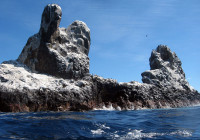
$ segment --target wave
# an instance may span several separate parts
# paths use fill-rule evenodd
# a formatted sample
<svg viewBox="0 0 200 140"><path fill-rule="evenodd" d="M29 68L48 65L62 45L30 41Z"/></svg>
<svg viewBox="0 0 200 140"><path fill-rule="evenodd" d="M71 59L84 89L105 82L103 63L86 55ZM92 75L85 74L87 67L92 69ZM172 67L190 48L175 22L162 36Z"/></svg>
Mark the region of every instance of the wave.
<svg viewBox="0 0 200 140"><path fill-rule="evenodd" d="M106 106L105 105L101 108L95 108L92 110L99 110L112 111L117 110L121 111L121 108L119 106L116 108L115 108L111 105L113 104Z"/></svg>
<svg viewBox="0 0 200 140"><path fill-rule="evenodd" d="M133 105L129 108L123 109L119 106L115 107L114 108L112 104L111 104L107 106L103 105L103 107L99 108L95 108L92 110L97 110L112 111L116 111L129 110L127 111L134 110L147 110L151 109L152 110L151 108L141 107L137 107L136 109ZM169 106L165 106L162 108L159 109L175 109L177 108L172 108ZM154 108L153 110L155 110Z"/></svg>
<svg viewBox="0 0 200 140"><path fill-rule="evenodd" d="M188 137L192 136L192 132L185 130L180 130L168 133L157 133L153 132L147 133L143 133L142 130L134 130L130 132L129 132L124 136L121 137L120 140L125 139L135 139L148 138L152 138L160 136L177 136L184 137Z"/></svg>
<svg viewBox="0 0 200 140"><path fill-rule="evenodd" d="M152 138L160 137L165 136L163 137L169 136L173 136L186 137L190 137L192 136L192 132L187 130L178 130L173 132L165 133L158 133L154 132L146 133L142 131L144 130L140 130L134 129L136 130L131 130L124 135L118 134L119 132L117 131L113 133L112 133L108 135L113 139L118 140L124 140L124 139L128 140L135 139ZM104 128L100 128L96 130L91 130L91 133L94 135L100 135L104 136L109 134L107 134L106 133L106 132Z"/></svg>

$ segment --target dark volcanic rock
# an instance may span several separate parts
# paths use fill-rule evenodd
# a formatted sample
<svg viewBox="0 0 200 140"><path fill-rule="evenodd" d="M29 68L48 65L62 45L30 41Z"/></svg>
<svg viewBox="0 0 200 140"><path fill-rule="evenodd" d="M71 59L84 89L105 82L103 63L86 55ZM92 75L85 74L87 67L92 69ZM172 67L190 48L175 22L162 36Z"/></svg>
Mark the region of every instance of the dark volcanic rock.
<svg viewBox="0 0 200 140"><path fill-rule="evenodd" d="M67 29L63 28L59 28L62 12L60 7L54 3L46 6L42 15L41 27L39 32L28 39L27 43L24 48L17 61L9 61L3 62L0 66L0 111L12 112L27 111L45 111L49 110L56 111L78 111L91 110L96 108L105 109L107 108L120 110L148 108L157 108L180 107L194 105L200 103L200 94L191 88L189 84L185 79L185 75L181 66L181 62L177 56L167 46L159 45L156 50L153 51L150 58L150 64L151 70L142 73L142 79L144 83L141 83L133 81L128 83L119 83L115 80L111 79L107 79L97 76L93 76L89 74L89 60L88 55L90 47L90 30L84 22L78 21L73 22Z"/></svg>
<svg viewBox="0 0 200 140"><path fill-rule="evenodd" d="M156 85L160 87L171 88L173 87L188 90L192 90L185 78L185 74L181 66L182 64L180 60L177 56L176 53L172 52L167 46L163 45L159 45L156 50L153 50L151 54L151 56L149 60L150 62L150 66L151 70L143 72L142 75L142 81L145 83L152 84Z"/></svg>
<svg viewBox="0 0 200 140"><path fill-rule="evenodd" d="M41 37L41 41L48 43L49 41L49 43L53 43L54 42L56 37L59 36L59 27L61 19L62 13L61 7L55 4L50 4L52 5L47 5L44 10L42 16L41 25L39 33Z"/></svg>
<svg viewBox="0 0 200 140"><path fill-rule="evenodd" d="M40 111L51 110L55 111L64 110L75 110L79 111L84 110L92 110L94 101L93 87L93 83L89 79L91 79L90 76L86 77L88 80L87 81L83 79L79 80L70 79L70 80L55 77L43 74L36 73L31 71L27 66L16 61L7 61L0 65L0 76L3 81L4 82L0 82L0 111L12 111L16 112L21 111Z"/></svg>
<svg viewBox="0 0 200 140"><path fill-rule="evenodd" d="M27 43L23 50L18 59L19 62L23 63L29 67L33 71L37 71L37 72L49 74L58 77L66 78L68 79L73 78L78 79L89 73L89 60L88 56L90 45L90 30L84 22L78 21L73 22L67 29L63 28L59 28L59 26L62 14L61 8L57 4L52 4L46 6L42 15L41 27L39 33L29 38Z"/></svg>
<svg viewBox="0 0 200 140"><path fill-rule="evenodd" d="M104 106L111 108L122 110L129 110L145 108L149 108L153 109L158 108L167 108L171 107L173 108L178 107L189 106L194 105L199 103L200 99L200 94L196 91L190 91L174 88L161 88L156 85L151 84L139 83L134 81L127 83L119 83L115 80L109 79L105 79L98 76L94 76L93 79L94 86L96 87L97 98L96 104L101 107Z"/></svg>

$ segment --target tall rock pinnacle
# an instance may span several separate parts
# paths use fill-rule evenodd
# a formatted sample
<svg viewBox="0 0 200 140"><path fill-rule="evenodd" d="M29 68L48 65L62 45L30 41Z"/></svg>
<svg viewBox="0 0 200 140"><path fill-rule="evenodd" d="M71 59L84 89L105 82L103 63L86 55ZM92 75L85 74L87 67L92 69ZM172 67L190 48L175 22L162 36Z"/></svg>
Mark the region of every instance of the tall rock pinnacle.
<svg viewBox="0 0 200 140"><path fill-rule="evenodd" d="M71 24L68 28L59 28L60 20L61 22L62 11L59 5L54 4L50 4L45 7L42 16L41 25L39 33L36 34L29 38L26 45L23 50L18 59L19 62L23 63L28 66L31 70L52 75L58 77L66 78L68 79L73 78L78 79L84 77L89 71L89 60L88 55L90 47L90 30L84 22L80 21L76 21Z"/></svg>
<svg viewBox="0 0 200 140"><path fill-rule="evenodd" d="M161 86L165 88L169 88L174 87L187 90L192 90L189 85L185 78L185 74L181 66L182 64L180 60L177 56L176 53L172 52L167 46L163 45L160 45L156 48L157 49L152 51L150 59L149 58L150 66L151 70L143 72L142 75L142 80L144 83L153 84L158 85L156 86Z"/></svg>
<svg viewBox="0 0 200 140"><path fill-rule="evenodd" d="M42 17L40 30L39 32L42 37L43 41L46 42L51 42L54 41L50 39L53 39L53 34L58 33L58 30L60 23L62 15L62 12L61 7L55 4L50 4L46 6L43 12Z"/></svg>

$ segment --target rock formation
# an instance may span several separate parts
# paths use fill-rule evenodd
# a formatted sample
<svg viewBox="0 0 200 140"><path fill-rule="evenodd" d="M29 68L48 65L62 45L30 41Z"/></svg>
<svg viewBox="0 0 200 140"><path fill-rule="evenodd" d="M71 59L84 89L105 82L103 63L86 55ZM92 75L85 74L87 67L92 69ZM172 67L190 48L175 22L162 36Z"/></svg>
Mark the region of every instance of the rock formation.
<svg viewBox="0 0 200 140"><path fill-rule="evenodd" d="M173 86L174 88L178 88L188 90L192 90L185 78L185 74L181 66L182 64L180 60L177 56L176 53L172 52L167 46L163 45L159 45L156 50L153 50L151 54L151 56L149 60L150 62L150 66L151 70L143 72L142 75L142 80L144 83L153 84L163 88L170 88Z"/></svg>
<svg viewBox="0 0 200 140"><path fill-rule="evenodd" d="M84 22L78 21L73 22L67 29L63 28L59 28L60 20L61 20L62 12L60 6L53 4L46 6L43 12L42 17L40 31L36 34L29 38L26 45L23 50L18 59L18 61L26 65L33 71L37 71L37 72L49 74L54 76L59 77L70 79L71 78L75 78L75 79L84 77L85 75L89 73L89 60L88 56L90 45L90 30Z"/></svg>
<svg viewBox="0 0 200 140"><path fill-rule="evenodd" d="M153 51L150 58L150 64L151 70L142 73L142 79L143 83L133 81L128 83L119 83L115 80L111 79L107 79L89 74L89 60L88 55L90 47L90 30L84 22L78 21L73 22L67 29L59 27L62 14L61 8L57 4L52 4L46 6L42 15L41 26L39 32L28 39L27 43L17 60L5 61L0 66L0 111L12 112L25 111L44 111L48 110L55 111L65 111L69 110L74 111L78 111L91 110L96 108L111 107L120 110L147 108L156 108L179 107L188 106L200 103L200 94L189 86L189 84L185 79L185 75L181 66L181 62L177 56L167 46L159 45L156 50Z"/></svg>

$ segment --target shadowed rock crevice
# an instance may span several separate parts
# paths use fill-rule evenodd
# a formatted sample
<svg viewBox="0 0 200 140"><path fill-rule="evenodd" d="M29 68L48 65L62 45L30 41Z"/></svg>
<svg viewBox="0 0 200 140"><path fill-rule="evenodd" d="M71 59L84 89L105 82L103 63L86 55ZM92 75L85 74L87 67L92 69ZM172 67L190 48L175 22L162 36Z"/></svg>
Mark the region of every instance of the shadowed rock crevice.
<svg viewBox="0 0 200 140"><path fill-rule="evenodd" d="M55 4L50 4L45 7L42 15L40 31L29 38L25 46L17 60L5 61L0 66L0 111L9 112L32 111L45 111L49 110L54 111L83 111L87 110L113 108L119 110L131 110L145 108L153 109L158 108L181 107L195 105L200 103L200 94L189 85L185 78L185 74L181 66L181 62L177 55L164 45L160 45L154 50L152 52L149 60L151 69L142 73L142 79L143 83L133 81L126 83L120 83L112 79L105 79L99 76L89 74L89 60L88 56L90 48L90 30L84 22L80 21L75 21L67 28L60 28L59 25L61 20L62 12L61 7Z"/></svg>

